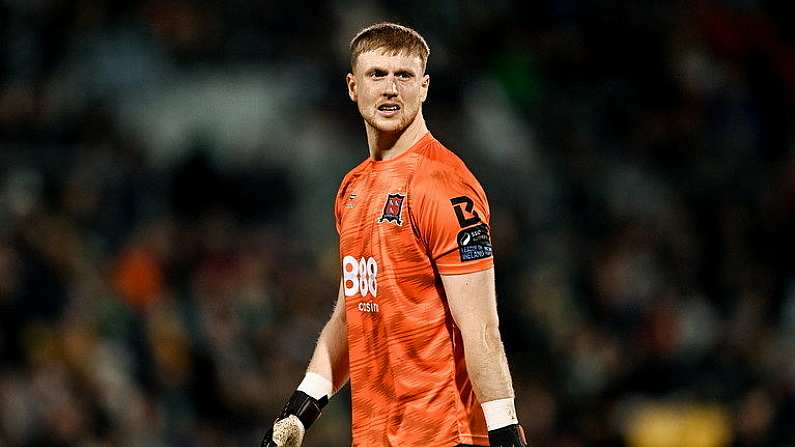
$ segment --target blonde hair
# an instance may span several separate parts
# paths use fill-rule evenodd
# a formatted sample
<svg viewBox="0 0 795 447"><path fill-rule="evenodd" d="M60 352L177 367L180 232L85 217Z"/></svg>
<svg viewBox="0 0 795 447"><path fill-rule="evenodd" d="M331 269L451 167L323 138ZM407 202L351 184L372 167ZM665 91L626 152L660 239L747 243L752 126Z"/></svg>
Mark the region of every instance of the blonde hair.
<svg viewBox="0 0 795 447"><path fill-rule="evenodd" d="M356 60L361 53L380 49L389 54L395 55L399 54L420 56L423 73L430 53L430 49L425 40L418 32L411 28L394 23L386 22L381 22L369 26L359 31L352 40L350 44L351 56L351 70L355 68Z"/></svg>

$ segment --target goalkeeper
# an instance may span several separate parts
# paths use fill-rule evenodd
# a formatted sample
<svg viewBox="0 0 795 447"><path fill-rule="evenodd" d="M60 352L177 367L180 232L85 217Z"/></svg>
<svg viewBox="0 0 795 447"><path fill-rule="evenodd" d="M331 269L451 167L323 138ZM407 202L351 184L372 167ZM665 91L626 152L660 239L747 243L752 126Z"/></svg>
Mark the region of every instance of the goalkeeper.
<svg viewBox="0 0 795 447"><path fill-rule="evenodd" d="M512 383L498 327L490 226L490 210L483 188L462 161L429 133L421 110L431 81L425 71L429 49L424 39L413 29L390 23L379 23L361 30L351 41L351 71L346 78L348 93L363 118L370 155L343 178L335 202L336 225L340 240L341 282L334 312L322 331L305 376L263 441L263 446L301 446L305 434L333 394L350 379L352 402L352 446L367 447L440 447L467 446L518 447L527 445L515 413Z"/></svg>

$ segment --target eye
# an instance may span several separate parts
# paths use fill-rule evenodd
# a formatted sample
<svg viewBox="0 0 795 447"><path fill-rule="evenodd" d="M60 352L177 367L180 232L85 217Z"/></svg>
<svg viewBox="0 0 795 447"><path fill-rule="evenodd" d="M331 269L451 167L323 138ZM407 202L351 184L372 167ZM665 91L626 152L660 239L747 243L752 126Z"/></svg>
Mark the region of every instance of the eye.
<svg viewBox="0 0 795 447"><path fill-rule="evenodd" d="M370 72L370 78L375 79L382 78L386 76L386 72L382 70L375 69Z"/></svg>
<svg viewBox="0 0 795 447"><path fill-rule="evenodd" d="M403 80L407 80L413 78L413 74L409 72L403 71L396 73L396 77L399 79Z"/></svg>

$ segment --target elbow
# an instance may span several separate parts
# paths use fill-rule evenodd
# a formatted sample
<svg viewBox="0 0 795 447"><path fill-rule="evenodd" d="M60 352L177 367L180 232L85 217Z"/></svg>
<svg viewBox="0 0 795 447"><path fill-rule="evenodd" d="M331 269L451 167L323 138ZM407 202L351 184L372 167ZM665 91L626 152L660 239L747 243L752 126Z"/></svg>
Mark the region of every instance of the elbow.
<svg viewBox="0 0 795 447"><path fill-rule="evenodd" d="M489 352L493 352L498 350L502 350L502 342L498 324L496 321L494 324L490 324L485 326L483 333L483 337L484 343L489 351Z"/></svg>
<svg viewBox="0 0 795 447"><path fill-rule="evenodd" d="M496 321L487 323L460 328L463 341L465 346L465 350L470 351L476 350L485 353L494 353L502 350L502 342L498 323Z"/></svg>

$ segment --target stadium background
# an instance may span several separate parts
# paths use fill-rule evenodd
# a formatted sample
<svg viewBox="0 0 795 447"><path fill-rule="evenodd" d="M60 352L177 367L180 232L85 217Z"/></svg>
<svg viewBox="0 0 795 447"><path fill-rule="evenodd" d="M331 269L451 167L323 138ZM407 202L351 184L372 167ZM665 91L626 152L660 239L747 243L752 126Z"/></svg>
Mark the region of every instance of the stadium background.
<svg viewBox="0 0 795 447"><path fill-rule="evenodd" d="M253 446L299 380L337 292L338 270L331 201L343 174L367 155L363 126L344 88L348 40L359 27L384 18L415 26L429 40L431 87L425 111L432 132L467 161L490 195L503 334L515 381L520 418L536 446L782 446L795 444L795 281L792 258L795 217L795 140L792 99L795 92L795 39L792 3L756 0L487 2L329 2L322 4L228 0L75 1L2 0L0 12L0 446ZM349 401L337 397L311 432L307 447L349 446Z"/></svg>

